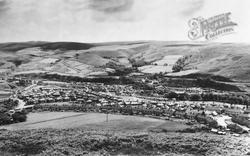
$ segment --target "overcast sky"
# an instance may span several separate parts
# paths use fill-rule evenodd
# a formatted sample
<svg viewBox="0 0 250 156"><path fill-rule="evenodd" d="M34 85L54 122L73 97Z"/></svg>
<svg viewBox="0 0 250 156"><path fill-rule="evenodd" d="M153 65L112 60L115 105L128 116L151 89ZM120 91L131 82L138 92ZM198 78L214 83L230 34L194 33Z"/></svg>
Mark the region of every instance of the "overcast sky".
<svg viewBox="0 0 250 156"><path fill-rule="evenodd" d="M180 40L189 40L187 35L189 28L187 23L189 19L200 16L206 18L214 16L221 13L232 12L231 19L238 24L236 29L236 33L220 37L216 42L250 42L250 0L0 0L0 42L27 41L66 41L89 42L123 41L136 40L161 40L165 41Z"/></svg>

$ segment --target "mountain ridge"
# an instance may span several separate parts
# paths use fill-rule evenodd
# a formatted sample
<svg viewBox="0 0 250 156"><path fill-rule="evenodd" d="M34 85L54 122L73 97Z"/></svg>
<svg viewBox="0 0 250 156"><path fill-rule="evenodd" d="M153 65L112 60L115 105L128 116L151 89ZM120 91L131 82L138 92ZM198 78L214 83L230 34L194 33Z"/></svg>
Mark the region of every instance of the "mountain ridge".
<svg viewBox="0 0 250 156"><path fill-rule="evenodd" d="M172 73L172 67L179 58L175 56L189 57L183 70L194 70L199 73L199 72L223 76L241 81L248 81L250 78L250 44L240 43L221 43L181 41L141 41L119 42L91 43L67 42L57 42L33 41L31 42L22 42L0 43L0 52L1 56L0 61L0 69L15 69L10 72L19 72L37 70L49 72L58 72L64 74L86 76L91 75L91 73L101 73L107 75L109 72L105 69L111 67L107 64L113 63L113 65L122 66L125 68L138 67L140 73L155 73L159 72L168 73ZM65 61L68 62L69 66L65 66Z"/></svg>

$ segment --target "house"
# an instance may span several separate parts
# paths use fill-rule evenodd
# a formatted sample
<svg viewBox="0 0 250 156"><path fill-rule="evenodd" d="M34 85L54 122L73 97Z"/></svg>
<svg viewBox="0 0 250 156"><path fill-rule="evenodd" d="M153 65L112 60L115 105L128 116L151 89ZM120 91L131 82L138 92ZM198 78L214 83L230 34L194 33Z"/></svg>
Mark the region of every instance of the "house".
<svg viewBox="0 0 250 156"><path fill-rule="evenodd" d="M193 110L189 109L187 110L186 111L186 115L188 119L194 119L196 115L197 116L199 114L203 113L202 112L197 110L191 109Z"/></svg>
<svg viewBox="0 0 250 156"><path fill-rule="evenodd" d="M243 110L239 109L235 109L229 108L227 109L225 109L225 114L229 115L230 116L243 114Z"/></svg>
<svg viewBox="0 0 250 156"><path fill-rule="evenodd" d="M174 112L174 116L178 118L185 118L186 112L184 111L177 110Z"/></svg>

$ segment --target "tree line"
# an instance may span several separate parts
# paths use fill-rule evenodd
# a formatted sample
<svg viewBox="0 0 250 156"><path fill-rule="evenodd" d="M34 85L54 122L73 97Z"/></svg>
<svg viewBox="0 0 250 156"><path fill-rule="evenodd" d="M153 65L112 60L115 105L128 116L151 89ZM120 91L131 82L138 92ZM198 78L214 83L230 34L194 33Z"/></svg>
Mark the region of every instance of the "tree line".
<svg viewBox="0 0 250 156"><path fill-rule="evenodd" d="M165 98L175 99L179 101L212 101L223 102L231 104L237 104L249 106L250 105L250 101L249 97L245 95L227 94L217 94L209 93L195 94L181 93L169 92L164 95Z"/></svg>

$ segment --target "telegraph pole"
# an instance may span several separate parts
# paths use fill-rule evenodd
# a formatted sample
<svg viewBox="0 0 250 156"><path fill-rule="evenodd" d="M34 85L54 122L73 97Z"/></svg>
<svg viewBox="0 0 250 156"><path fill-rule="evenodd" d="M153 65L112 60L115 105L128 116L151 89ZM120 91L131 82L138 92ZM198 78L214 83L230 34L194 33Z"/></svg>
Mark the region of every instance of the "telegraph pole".
<svg viewBox="0 0 250 156"><path fill-rule="evenodd" d="M106 113L106 122L108 122L108 110Z"/></svg>

